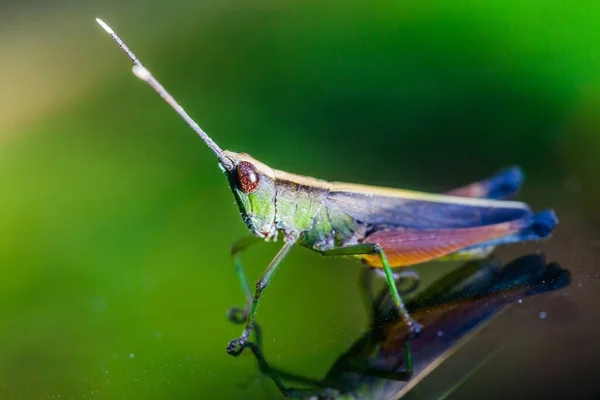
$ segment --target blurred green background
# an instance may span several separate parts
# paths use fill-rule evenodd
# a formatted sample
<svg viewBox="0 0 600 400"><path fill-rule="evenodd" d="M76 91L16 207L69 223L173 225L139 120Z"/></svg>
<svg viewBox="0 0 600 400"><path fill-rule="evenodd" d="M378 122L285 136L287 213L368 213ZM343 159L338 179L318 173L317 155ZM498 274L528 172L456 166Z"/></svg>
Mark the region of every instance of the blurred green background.
<svg viewBox="0 0 600 400"><path fill-rule="evenodd" d="M250 398L276 395L271 383L258 380L255 362L248 354L235 359L226 355L224 346L241 331L225 319L227 307L244 302L229 254L230 243L247 233L216 160L189 128L152 91L130 73L131 64L93 20L99 16L115 29L145 64L222 148L247 152L275 168L326 179L438 192L485 177L501 167L522 165L528 177L521 197L538 209L555 207L562 222L553 242L513 246L499 254L509 257L540 249L575 272L572 302L580 312L556 321L557 335L567 335L574 322L594 328L599 320L589 308L598 285L600 173L600 46L598 26L600 3L547 1L479 2L233 1L165 2L6 1L0 7L0 194L0 397L13 399ZM272 361L319 378L367 325L356 284L360 264L346 260L328 260L299 248L286 261L266 293L257 318L265 330L266 351ZM252 281L258 277L279 247L267 243L249 251L243 259Z"/></svg>

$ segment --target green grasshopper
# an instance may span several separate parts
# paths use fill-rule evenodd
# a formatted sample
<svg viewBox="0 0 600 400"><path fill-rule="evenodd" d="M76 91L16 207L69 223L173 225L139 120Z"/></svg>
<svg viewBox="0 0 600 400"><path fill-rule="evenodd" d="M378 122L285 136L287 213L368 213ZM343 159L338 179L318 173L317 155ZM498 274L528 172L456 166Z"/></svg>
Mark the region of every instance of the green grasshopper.
<svg viewBox="0 0 600 400"><path fill-rule="evenodd" d="M251 239L245 238L235 243L232 251L240 274L239 253L258 239L273 240L283 237L283 246L257 282L255 292L245 312L245 327L240 337L231 341L227 347L228 354L236 355L241 353L251 332L261 294L268 285L281 262L296 243L327 256L350 256L361 259L372 268L382 268L397 310L413 334L418 334L421 328L409 315L398 292L391 267L404 267L449 255L468 257L479 256L498 244L537 239L549 236L558 220L552 210L534 214L526 203L479 198L495 196L487 192L486 181L461 188L448 195L431 194L412 191L327 181L289 173L274 169L247 154L222 150L199 126L153 76L108 25L97 18L99 23L134 63L133 73L150 86L173 108L202 139L216 156L220 167L226 175L245 224L255 236ZM510 172L499 177L510 189L520 178L520 174Z"/></svg>

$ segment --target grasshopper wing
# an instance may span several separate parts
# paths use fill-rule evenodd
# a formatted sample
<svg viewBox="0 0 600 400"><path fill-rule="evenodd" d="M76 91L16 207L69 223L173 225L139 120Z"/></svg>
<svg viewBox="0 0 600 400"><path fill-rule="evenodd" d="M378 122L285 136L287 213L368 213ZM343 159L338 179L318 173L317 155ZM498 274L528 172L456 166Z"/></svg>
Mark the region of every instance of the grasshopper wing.
<svg viewBox="0 0 600 400"><path fill-rule="evenodd" d="M340 220L350 219L354 222L353 231L362 226L364 236L355 238L358 242L379 244L384 250L392 266L397 267L417 264L468 249L472 250L510 242L539 239L548 236L552 231L557 222L555 214L551 211L534 214L526 203L519 202L434 194L340 183L334 183L324 203L330 216L344 215ZM381 267L379 256L365 255L361 257L371 266Z"/></svg>
<svg viewBox="0 0 600 400"><path fill-rule="evenodd" d="M461 250L495 246L499 244L519 241L540 239L548 236L552 231L557 221L553 211L545 211L540 213L511 221L469 228L445 229L419 229L391 228L374 232L364 238L363 243L377 243L385 250L391 266L406 266L435 259ZM382 266L378 256L366 255L362 256L369 265L377 267Z"/></svg>
<svg viewBox="0 0 600 400"><path fill-rule="evenodd" d="M511 221L531 215L531 210L527 204L520 202L425 193L413 191L342 183L333 183L330 191L325 201L325 206L335 211L342 212L358 223L379 227L397 227L417 229L432 229L465 228L482 226Z"/></svg>

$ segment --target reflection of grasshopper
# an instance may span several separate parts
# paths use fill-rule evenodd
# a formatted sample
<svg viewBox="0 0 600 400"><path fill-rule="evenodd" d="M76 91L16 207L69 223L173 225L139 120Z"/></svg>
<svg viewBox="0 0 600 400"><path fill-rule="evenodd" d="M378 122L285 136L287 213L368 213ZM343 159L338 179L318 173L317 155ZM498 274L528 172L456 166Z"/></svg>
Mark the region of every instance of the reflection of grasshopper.
<svg viewBox="0 0 600 400"><path fill-rule="evenodd" d="M446 275L418 294L406 305L414 318L424 327L420 336L409 340L410 330L398 316L388 291L384 290L373 302L371 329L353 344L351 348L340 356L323 380L315 380L279 370L270 366L263 357L260 347L260 331L257 330L256 343L248 344L257 358L262 372L270 377L286 397L307 398L333 398L398 399L455 351L501 309L512 302L525 297L562 288L570 283L570 273L555 263L547 265L542 255L528 255L520 258L502 267L498 261L490 259L479 262L472 262ZM287 387L285 382L298 384L306 388ZM412 368L410 358L412 353Z"/></svg>
<svg viewBox="0 0 600 400"><path fill-rule="evenodd" d="M294 245L298 244L327 256L349 256L359 258L369 266L383 269L396 308L413 333L418 333L420 327L409 315L397 290L391 267L403 267L458 253L465 254L465 250L476 252L500 244L526 240L535 240L549 236L558 221L553 211L546 211L535 214L526 203L491 199L503 196L520 184L520 172L510 171L493 184L494 191L481 182L444 195L321 180L274 169L247 154L223 150L207 135L104 22L97 20L134 63L133 73L148 84L189 124L215 155L222 170L226 176L244 221L254 235L251 240L242 240L233 246L238 252L258 239L273 240L283 236L284 244L261 277L244 313L245 327L240 337L231 341L226 350L233 355L240 355L252 329L258 305L263 291L268 285L279 265ZM365 144L377 152L377 144L367 140Z"/></svg>

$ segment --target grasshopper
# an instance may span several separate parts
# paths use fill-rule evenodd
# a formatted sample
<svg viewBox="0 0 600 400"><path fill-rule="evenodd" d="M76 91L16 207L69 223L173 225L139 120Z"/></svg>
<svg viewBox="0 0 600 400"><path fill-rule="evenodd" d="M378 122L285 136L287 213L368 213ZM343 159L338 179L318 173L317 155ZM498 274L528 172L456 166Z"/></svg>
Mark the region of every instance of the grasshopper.
<svg viewBox="0 0 600 400"><path fill-rule="evenodd" d="M283 237L283 246L258 280L255 291L244 313L245 325L241 336L231 341L227 347L228 353L235 356L242 352L252 330L261 295L270 282L279 265L295 245L303 246L327 256L348 256L359 258L370 267L382 269L395 305L405 324L415 336L420 332L421 326L411 318L398 292L391 267L405 267L445 256L477 257L499 244L544 238L550 235L558 220L552 210L534 214L528 205L521 202L498 200L482 197L495 197L484 182L473 184L444 195L321 180L274 169L247 154L223 150L213 141L162 86L106 23L96 20L133 62L133 73L157 92L186 122L201 138L216 156L220 167L227 178L243 220L254 236L240 240L233 245L232 253L236 261L238 275L243 276L238 258L240 252L259 239L270 241ZM519 183L520 175L519 170L510 170L498 178L509 188ZM494 188L502 192L503 186L497 182Z"/></svg>

